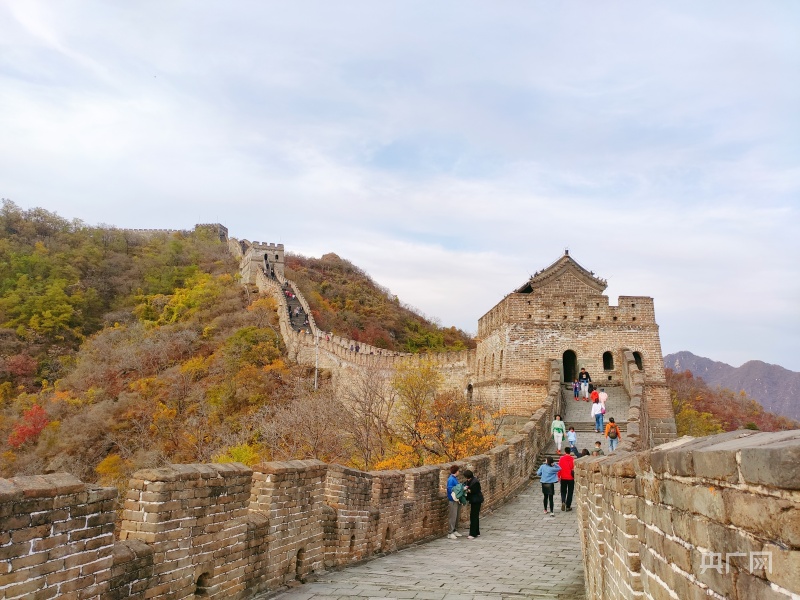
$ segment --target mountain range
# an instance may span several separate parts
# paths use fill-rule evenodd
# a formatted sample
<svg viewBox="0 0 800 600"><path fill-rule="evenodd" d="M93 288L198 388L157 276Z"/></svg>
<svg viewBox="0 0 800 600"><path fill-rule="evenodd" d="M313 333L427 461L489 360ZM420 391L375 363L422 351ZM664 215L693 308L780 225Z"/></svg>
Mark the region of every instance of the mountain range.
<svg viewBox="0 0 800 600"><path fill-rule="evenodd" d="M689 371L697 377L701 377L707 384L744 392L763 406L767 410L800 421L800 373L788 370L780 366L756 360L749 361L737 367L696 355L688 351L681 351L664 356L664 366L677 372Z"/></svg>

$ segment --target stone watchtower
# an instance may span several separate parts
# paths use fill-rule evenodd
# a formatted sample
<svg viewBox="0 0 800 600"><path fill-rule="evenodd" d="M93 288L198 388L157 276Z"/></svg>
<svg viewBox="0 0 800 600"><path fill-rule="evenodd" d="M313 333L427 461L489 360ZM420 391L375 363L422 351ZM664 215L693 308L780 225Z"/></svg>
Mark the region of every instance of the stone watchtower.
<svg viewBox="0 0 800 600"><path fill-rule="evenodd" d="M666 417L672 416L666 392L662 353L652 298L643 296L620 296L616 307L609 305L609 298L602 294L608 283L582 267L565 252L562 257L507 296L479 320L474 389L484 397L497 402L516 414L530 414L546 398L550 360L562 360L564 382L571 382L581 368L586 368L596 384L620 385L622 377L623 352L630 349L639 368L645 372L647 387L651 388L654 404L662 404L666 393Z"/></svg>
<svg viewBox="0 0 800 600"><path fill-rule="evenodd" d="M284 277L284 245L271 243L251 242L245 240L241 242L243 253L241 264L242 281L245 283L256 284L256 272L261 271L265 272L267 276L274 277L282 281Z"/></svg>

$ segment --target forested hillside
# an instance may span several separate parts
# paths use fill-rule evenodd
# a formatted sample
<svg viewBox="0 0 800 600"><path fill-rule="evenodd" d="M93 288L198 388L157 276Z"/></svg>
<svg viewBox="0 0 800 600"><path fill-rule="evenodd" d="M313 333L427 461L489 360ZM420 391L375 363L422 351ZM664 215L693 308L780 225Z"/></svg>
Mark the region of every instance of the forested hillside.
<svg viewBox="0 0 800 600"><path fill-rule="evenodd" d="M689 371L713 387L718 386L738 391L742 390L749 396L755 399L767 410L792 419L800 419L800 373L788 370L780 366L756 360L751 360L738 367L692 354L688 350L664 356L664 366L678 372Z"/></svg>
<svg viewBox="0 0 800 600"><path fill-rule="evenodd" d="M701 378L696 377L689 371L676 372L671 369L666 369L667 383L670 389L676 416L678 435L704 436L742 428L766 431L774 431L800 428L800 423L789 418L766 411L761 404L744 393L718 387L712 388Z"/></svg>
<svg viewBox="0 0 800 600"><path fill-rule="evenodd" d="M68 471L85 480L123 487L134 470L174 462L240 461L251 464L261 461L311 457L366 469L414 466L484 451L496 442L498 413L441 388L441 378L431 364L403 365L394 373L365 371L361 381L345 390L335 390L324 372L317 390L313 387L313 372L288 362L278 331L276 305L272 298L249 296L238 282L237 265L215 232L201 227L189 233L141 234L69 221L41 209L23 210L6 200L0 212L0 417L0 476ZM388 347L434 350L467 345L467 335L439 328L400 306L397 328L383 330ZM382 317L378 292L365 283L350 289L334 268L326 290L336 288L345 308L343 317L330 310L334 330L337 318L349 324L354 339L370 339L370 324ZM336 268L357 270L341 260Z"/></svg>
<svg viewBox="0 0 800 600"><path fill-rule="evenodd" d="M334 254L327 254L318 259L294 255L286 255L286 276L296 282L310 305L317 325L322 329L344 337L393 351L408 352L458 350L475 347L474 339L468 334L454 327L444 328L438 326L403 304L386 289L378 285L361 269Z"/></svg>
<svg viewBox="0 0 800 600"><path fill-rule="evenodd" d="M3 325L0 370L3 409L0 418L1 465L3 475L67 470L89 481L99 478L112 483L137 468L172 461L208 460L235 445L248 409L279 399L286 369L281 359L281 342L274 329L275 311L265 300L248 307L240 286L235 284L236 264L214 232L200 228L189 234L144 235L68 221L40 209L25 211L6 201L0 214L0 321Z"/></svg>

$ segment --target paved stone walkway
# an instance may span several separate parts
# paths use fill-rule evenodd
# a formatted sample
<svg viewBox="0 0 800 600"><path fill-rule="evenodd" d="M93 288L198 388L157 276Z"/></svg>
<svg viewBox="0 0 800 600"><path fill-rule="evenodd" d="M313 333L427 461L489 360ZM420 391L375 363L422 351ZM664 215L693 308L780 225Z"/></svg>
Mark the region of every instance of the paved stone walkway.
<svg viewBox="0 0 800 600"><path fill-rule="evenodd" d="M576 511L560 512L557 504L555 518L543 514L540 484L536 481L509 503L481 519L481 536L475 540L442 538L342 570L323 575L315 582L306 584L274 596L282 600L329 600L345 598L411 598L431 600L487 600L531 598L553 600L583 600L585 596L581 548L577 528Z"/></svg>

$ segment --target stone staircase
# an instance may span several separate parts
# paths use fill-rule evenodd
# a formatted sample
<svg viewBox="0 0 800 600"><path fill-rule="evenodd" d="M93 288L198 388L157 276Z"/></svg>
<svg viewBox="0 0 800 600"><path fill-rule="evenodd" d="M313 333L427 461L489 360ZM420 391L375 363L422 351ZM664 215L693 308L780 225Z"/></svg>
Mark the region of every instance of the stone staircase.
<svg viewBox="0 0 800 600"><path fill-rule="evenodd" d="M562 418L565 422L567 429L574 426L577 436L577 447L581 450L585 448L591 452L597 440L601 442L603 451L608 455L608 444L603 433L595 433L595 425L594 420L591 416L591 402L587 402L581 399L575 402L571 385L567 384L562 386ZM608 422L608 418L613 417L620 429L623 439L627 431L627 416L630 405L630 399L623 386L603 386L609 397L606 404L606 413L604 417L604 424ZM559 456L556 451L555 442L551 440L539 457L539 465L548 455L557 460Z"/></svg>
<svg viewBox="0 0 800 600"><path fill-rule="evenodd" d="M287 282L282 285L282 291L286 296L287 308L291 326L294 331L305 331L311 329L308 319L308 316L305 312L299 300Z"/></svg>

